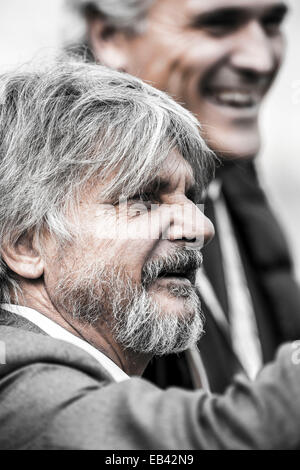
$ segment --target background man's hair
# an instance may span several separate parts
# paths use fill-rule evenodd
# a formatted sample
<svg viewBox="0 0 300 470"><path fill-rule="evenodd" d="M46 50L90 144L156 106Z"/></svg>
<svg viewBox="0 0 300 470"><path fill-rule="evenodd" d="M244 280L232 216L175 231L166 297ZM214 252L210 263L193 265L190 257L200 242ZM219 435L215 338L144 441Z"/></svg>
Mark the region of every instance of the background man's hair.
<svg viewBox="0 0 300 470"><path fill-rule="evenodd" d="M122 30L128 33L138 33L143 31L148 10L154 2L154 0L95 0L91 1L85 0L66 0L67 7L72 10L78 13L83 17L89 20L98 17L105 19L110 26L118 30Z"/></svg>
<svg viewBox="0 0 300 470"><path fill-rule="evenodd" d="M45 68L36 68L32 71L16 71L0 76L0 249L5 243L13 243L26 234L34 234L38 237L42 230L47 230L61 242L72 239L72 230L65 215L75 208L80 191L89 183L102 181L110 175L111 181L99 196L99 200L117 202L120 197L131 197L141 190L157 175L170 150L176 147L194 169L196 178L203 189L213 175L214 157L199 134L199 126L195 117L162 92L129 75L96 65L86 64L74 61L67 63L59 62ZM18 284L4 262L0 257L0 301L9 301L12 289L17 292Z"/></svg>

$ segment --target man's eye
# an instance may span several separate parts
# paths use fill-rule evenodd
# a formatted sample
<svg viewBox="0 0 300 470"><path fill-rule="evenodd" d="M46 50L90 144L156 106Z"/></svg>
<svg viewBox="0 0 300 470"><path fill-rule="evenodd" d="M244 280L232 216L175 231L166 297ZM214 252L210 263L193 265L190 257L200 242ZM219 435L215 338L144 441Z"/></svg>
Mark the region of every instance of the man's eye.
<svg viewBox="0 0 300 470"><path fill-rule="evenodd" d="M145 201L145 203L148 199L149 201L149 195L145 193L139 193L135 195L131 198L129 198L133 201Z"/></svg>
<svg viewBox="0 0 300 470"><path fill-rule="evenodd" d="M149 203L141 201L133 201L132 199L128 205L128 215L131 219L132 218L148 214L151 209L151 203Z"/></svg>
<svg viewBox="0 0 300 470"><path fill-rule="evenodd" d="M234 31L241 25L241 18L238 16L229 12L224 13L220 14L203 18L196 19L192 25L195 28L200 29L212 35L220 36L232 33Z"/></svg>
<svg viewBox="0 0 300 470"><path fill-rule="evenodd" d="M203 29L212 35L225 35L230 33L236 29L238 27L238 23L229 19L225 21L223 20L216 20L208 22L207 23L203 25Z"/></svg>
<svg viewBox="0 0 300 470"><path fill-rule="evenodd" d="M152 204L158 203L158 198L153 195L154 194L146 193L140 193L135 195L129 200L132 201L134 203L140 202L142 203L151 205Z"/></svg>
<svg viewBox="0 0 300 470"><path fill-rule="evenodd" d="M271 35L277 34L281 31L281 27L283 22L284 16L282 15L274 15L266 17L262 20L262 24L266 32Z"/></svg>

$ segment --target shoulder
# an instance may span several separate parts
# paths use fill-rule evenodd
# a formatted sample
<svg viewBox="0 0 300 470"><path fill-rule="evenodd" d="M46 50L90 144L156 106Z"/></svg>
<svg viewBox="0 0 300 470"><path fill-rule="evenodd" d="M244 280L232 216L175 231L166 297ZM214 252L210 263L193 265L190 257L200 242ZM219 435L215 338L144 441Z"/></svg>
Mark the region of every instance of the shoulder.
<svg viewBox="0 0 300 470"><path fill-rule="evenodd" d="M26 448L30 445L49 428L48 424L61 416L64 430L70 432L79 416L67 416L71 404L79 403L84 398L91 413L93 409L93 392L98 392L112 382L111 378L97 361L87 353L79 348L63 341L54 339L39 333L9 326L0 326L0 337L5 364L0 365L0 399L1 403L0 416L1 427L0 440L0 448ZM53 436L61 435L61 430L58 434L54 432Z"/></svg>
<svg viewBox="0 0 300 470"><path fill-rule="evenodd" d="M105 377L93 358L86 357L86 353L73 346L35 333L9 327L0 327L0 335L6 338L8 346L7 364L0 367L0 420L1 424L0 441L0 449L109 449L160 448L163 442L165 446L181 443L186 445L189 435L181 424L187 411L195 401L197 397L180 391L166 393L142 379L136 378L117 383ZM166 436L166 426L169 431Z"/></svg>

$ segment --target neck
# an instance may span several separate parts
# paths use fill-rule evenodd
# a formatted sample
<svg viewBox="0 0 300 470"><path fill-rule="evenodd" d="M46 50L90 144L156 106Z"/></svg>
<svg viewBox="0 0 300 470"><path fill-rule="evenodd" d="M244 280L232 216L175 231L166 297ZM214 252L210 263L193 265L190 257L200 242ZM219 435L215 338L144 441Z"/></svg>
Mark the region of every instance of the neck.
<svg viewBox="0 0 300 470"><path fill-rule="evenodd" d="M253 158L237 159L229 159L223 158L219 156L220 158L220 165L217 166L215 175L218 179L222 180L227 174L232 172L235 168L246 168L254 165L254 160Z"/></svg>
<svg viewBox="0 0 300 470"><path fill-rule="evenodd" d="M37 311L53 321L69 332L87 342L100 351L108 357L129 376L137 375L138 376L142 375L151 357L150 355L145 355L126 350L115 342L106 322L97 322L92 325L82 322L74 318L66 312L58 311L49 298L48 294L42 282L38 280L33 283L28 281L23 281L21 284L23 294L21 304Z"/></svg>

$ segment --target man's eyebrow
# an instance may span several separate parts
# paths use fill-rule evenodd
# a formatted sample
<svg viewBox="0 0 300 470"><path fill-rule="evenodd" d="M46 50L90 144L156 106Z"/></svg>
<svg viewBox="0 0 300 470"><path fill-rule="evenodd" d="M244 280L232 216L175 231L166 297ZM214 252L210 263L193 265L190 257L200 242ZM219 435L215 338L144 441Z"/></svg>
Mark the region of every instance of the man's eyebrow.
<svg viewBox="0 0 300 470"><path fill-rule="evenodd" d="M168 178L158 177L154 178L154 179L142 189L140 189L139 193L144 194L153 194L157 195L161 192L170 189L170 181ZM190 178L187 182L185 190L186 195L189 195L196 198L199 193L201 193L201 189L194 179L195 178Z"/></svg>
<svg viewBox="0 0 300 470"><path fill-rule="evenodd" d="M212 8L211 10L199 13L195 13L191 15L189 25L193 27L199 27L204 26L211 21L229 21L233 19L238 20L242 20L248 18L251 12L254 16L255 7L232 6L226 7ZM287 13L289 9L287 5L283 2L280 2L273 5L266 7L258 7L263 15L267 15L269 14L284 18Z"/></svg>
<svg viewBox="0 0 300 470"><path fill-rule="evenodd" d="M141 193L150 194L156 194L160 192L169 188L170 184L169 179L160 177L161 176L157 176L148 184L142 189L140 191Z"/></svg>
<svg viewBox="0 0 300 470"><path fill-rule="evenodd" d="M283 3L279 3L271 6L265 10L265 11L266 16L268 14L280 17L283 19L289 11L289 8L287 4Z"/></svg>
<svg viewBox="0 0 300 470"><path fill-rule="evenodd" d="M190 21L190 26L197 27L205 26L208 22L220 20L224 21L232 19L233 17L243 19L246 15L244 10L240 7L221 7L223 8L218 8L208 11L202 13L194 14L193 15Z"/></svg>

